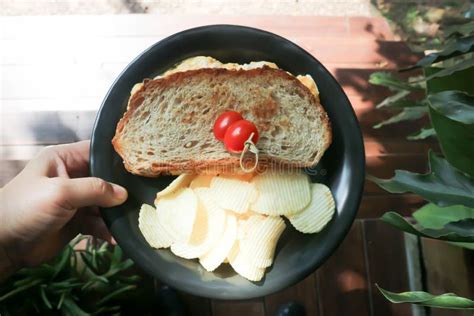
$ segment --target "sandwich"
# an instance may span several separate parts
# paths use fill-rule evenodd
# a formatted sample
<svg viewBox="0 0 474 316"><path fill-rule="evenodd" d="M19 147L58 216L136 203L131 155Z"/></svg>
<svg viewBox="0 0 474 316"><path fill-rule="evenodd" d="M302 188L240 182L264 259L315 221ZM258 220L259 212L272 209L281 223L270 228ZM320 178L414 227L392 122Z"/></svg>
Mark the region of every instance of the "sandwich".
<svg viewBox="0 0 474 316"><path fill-rule="evenodd" d="M199 173L239 172L239 156L229 152L213 135L213 124L218 116L227 111L236 111L255 124L259 132L259 166L311 167L317 164L332 141L331 126L326 112L320 103L317 86L309 75L297 77L279 68L275 64L266 62L257 62L241 65L231 63L224 64L210 57L199 56L186 60L174 68L151 80L147 79L133 87L126 112L118 124L112 143L117 153L122 157L126 169L133 174L149 177L155 177L164 174Z"/></svg>

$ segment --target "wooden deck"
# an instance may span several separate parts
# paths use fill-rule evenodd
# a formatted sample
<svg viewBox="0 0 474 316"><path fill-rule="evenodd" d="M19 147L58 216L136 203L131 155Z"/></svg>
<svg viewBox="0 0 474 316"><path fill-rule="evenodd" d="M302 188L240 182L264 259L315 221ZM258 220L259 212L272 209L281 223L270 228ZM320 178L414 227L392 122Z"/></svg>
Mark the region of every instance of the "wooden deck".
<svg viewBox="0 0 474 316"><path fill-rule="evenodd" d="M200 25L220 23L247 25L265 29L286 37L305 48L317 58L333 73L348 95L359 119L364 136L368 173L382 177L392 176L394 168L420 172L426 171L426 157L429 148L439 149L434 141L407 142L405 136L420 129L424 122L406 123L375 130L371 127L389 116L387 112L374 109L374 105L388 94L385 90L368 84L367 79L373 71L382 69L390 71L413 62L416 58L403 43L399 42L383 19L359 17L295 17L247 16L243 17L126 15L122 16L90 16L16 17L0 18L1 74L1 95L0 186L9 181L39 149L47 145L71 142L89 138L96 113L103 97L114 79L130 60L147 47L162 38L183 29ZM304 304L308 315L429 315L430 310L388 303L375 288L375 283L392 291L428 289L436 293L449 291L474 298L474 254L446 244L406 236L376 219L387 210L396 210L407 216L424 202L414 194L390 195L367 181L357 220L342 245L323 266L300 283L281 292L259 299L235 302L203 299L182 293L181 297L190 315L273 315L280 305L290 301L297 301ZM433 310L430 315L473 315L469 312Z"/></svg>

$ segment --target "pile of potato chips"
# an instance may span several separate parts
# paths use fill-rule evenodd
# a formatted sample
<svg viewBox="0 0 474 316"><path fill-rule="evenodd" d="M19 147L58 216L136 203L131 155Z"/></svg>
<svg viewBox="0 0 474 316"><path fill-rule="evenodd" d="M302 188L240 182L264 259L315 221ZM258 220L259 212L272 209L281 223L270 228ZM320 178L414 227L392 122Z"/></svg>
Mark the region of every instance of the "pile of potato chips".
<svg viewBox="0 0 474 316"><path fill-rule="evenodd" d="M178 177L166 188L157 194L154 207L144 204L139 213L139 227L147 242L154 248L170 248L175 255L188 259L199 259L200 264L208 271L213 271L224 262L228 262L238 274L252 281L262 280L266 268L272 265L277 243L286 226L281 216L285 216L296 229L303 233L315 233L321 231L334 215L335 203L329 188L322 184L310 183L309 178L305 173L294 172L267 172L255 175L218 176L183 174Z"/></svg>

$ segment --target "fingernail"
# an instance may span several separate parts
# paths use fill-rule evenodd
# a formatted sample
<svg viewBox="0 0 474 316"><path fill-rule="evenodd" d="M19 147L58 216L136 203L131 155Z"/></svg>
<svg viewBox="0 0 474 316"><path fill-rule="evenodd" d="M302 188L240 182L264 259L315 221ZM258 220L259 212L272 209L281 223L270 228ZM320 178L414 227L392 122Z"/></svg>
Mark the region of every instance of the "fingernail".
<svg viewBox="0 0 474 316"><path fill-rule="evenodd" d="M121 200L125 200L127 198L128 194L125 188L122 187L116 184L111 183L113 184L111 184L113 188L113 193L116 198Z"/></svg>

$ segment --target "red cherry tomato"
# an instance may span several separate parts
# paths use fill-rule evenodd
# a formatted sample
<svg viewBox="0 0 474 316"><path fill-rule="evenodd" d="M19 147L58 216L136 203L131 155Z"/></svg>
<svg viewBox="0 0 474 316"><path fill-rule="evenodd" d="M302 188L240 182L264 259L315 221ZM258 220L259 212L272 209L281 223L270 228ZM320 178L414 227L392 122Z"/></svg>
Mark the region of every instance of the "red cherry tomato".
<svg viewBox="0 0 474 316"><path fill-rule="evenodd" d="M220 115L216 121L214 125L213 130L215 136L218 140L223 141L224 139L225 134L229 126L238 121L243 120L243 118L240 113L233 111L227 111Z"/></svg>
<svg viewBox="0 0 474 316"><path fill-rule="evenodd" d="M225 134L224 139L224 144L226 148L229 152L235 153L239 153L243 151L245 142L249 139L250 135L253 133L252 141L255 145L258 141L259 136L257 128L252 122L245 120L241 120L236 122L229 126Z"/></svg>

